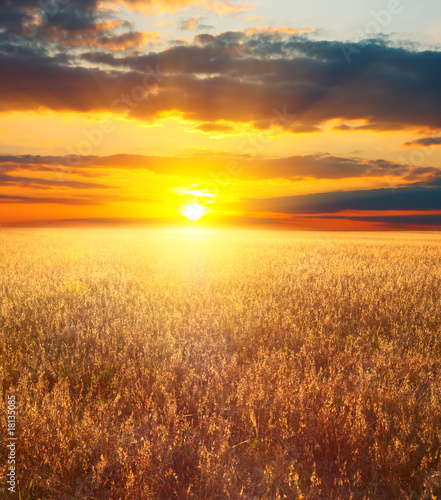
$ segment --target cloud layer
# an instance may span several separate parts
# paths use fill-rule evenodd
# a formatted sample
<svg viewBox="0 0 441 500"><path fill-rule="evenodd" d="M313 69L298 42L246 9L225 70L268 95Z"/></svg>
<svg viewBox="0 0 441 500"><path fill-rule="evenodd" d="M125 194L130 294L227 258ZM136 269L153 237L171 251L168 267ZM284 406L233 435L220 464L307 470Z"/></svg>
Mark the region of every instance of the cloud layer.
<svg viewBox="0 0 441 500"><path fill-rule="evenodd" d="M142 85L148 68L159 69L162 77L154 93L148 88L148 98L120 110L141 120L153 120L165 113L178 113L187 119L204 124L229 123L248 123L260 129L278 127L293 131L313 131L329 120L338 119L345 121L364 120L363 129L385 130L412 127L441 127L441 54L437 52L418 52L388 46L380 41L367 42L349 65L338 42L314 41L302 35L264 33L227 32L219 35L197 35L193 43L173 47L162 51L118 57L110 50L81 53L82 65L67 52L52 54L47 49L23 48L15 55L4 35L0 51L0 71L7 76L0 81L2 111L44 108L85 112L109 109L121 95L133 96L134 89ZM147 35L126 34L115 38L98 37L96 45L109 48L128 47ZM77 29L92 29L83 18ZM94 23L92 28L96 30L103 25ZM280 119L281 110L286 110L284 119ZM67 21L60 21L58 26L65 26Z"/></svg>
<svg viewBox="0 0 441 500"><path fill-rule="evenodd" d="M409 168L408 166L380 159L374 160L367 160L360 158L339 157L328 154L300 155L282 158L261 159L245 154L232 154L204 152L183 157L167 157L123 154L107 156L78 156L74 158L70 156L4 155L0 157L0 173L7 174L28 171L72 173L83 176L100 176L101 169L120 169L124 170L141 169L164 175L182 175L190 177L210 178L214 174L227 171L231 167L236 173L237 178L248 180L277 179L297 180L312 179L388 178L396 178L396 182L430 186L439 185L441 178L441 170L433 167L419 167Z"/></svg>
<svg viewBox="0 0 441 500"><path fill-rule="evenodd" d="M235 206L249 211L256 212L288 214L329 214L351 210L364 211L432 211L441 210L441 188L416 188L382 189L334 192L273 198L243 199Z"/></svg>

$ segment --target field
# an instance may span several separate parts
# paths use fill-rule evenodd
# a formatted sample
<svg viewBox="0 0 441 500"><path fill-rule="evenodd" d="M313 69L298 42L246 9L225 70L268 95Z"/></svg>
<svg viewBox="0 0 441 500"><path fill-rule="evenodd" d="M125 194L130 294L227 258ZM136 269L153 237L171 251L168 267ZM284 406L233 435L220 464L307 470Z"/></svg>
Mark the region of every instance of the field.
<svg viewBox="0 0 441 500"><path fill-rule="evenodd" d="M192 229L4 229L0 230L0 363L1 397L0 497L13 498L6 489L7 457L7 397L14 394L17 402L17 498L54 499L350 499L441 499L441 233L311 233Z"/></svg>

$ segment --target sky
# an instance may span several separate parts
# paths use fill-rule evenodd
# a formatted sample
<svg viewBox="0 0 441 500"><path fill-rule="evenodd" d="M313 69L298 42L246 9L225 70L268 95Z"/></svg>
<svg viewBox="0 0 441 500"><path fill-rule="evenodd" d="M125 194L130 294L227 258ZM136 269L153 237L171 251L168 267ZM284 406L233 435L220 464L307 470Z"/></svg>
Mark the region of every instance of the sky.
<svg viewBox="0 0 441 500"><path fill-rule="evenodd" d="M139 223L157 225L202 224L324 230L438 230L441 226L441 5L440 0L309 0L186 0L156 1L42 0L0 0L0 224L4 226Z"/></svg>

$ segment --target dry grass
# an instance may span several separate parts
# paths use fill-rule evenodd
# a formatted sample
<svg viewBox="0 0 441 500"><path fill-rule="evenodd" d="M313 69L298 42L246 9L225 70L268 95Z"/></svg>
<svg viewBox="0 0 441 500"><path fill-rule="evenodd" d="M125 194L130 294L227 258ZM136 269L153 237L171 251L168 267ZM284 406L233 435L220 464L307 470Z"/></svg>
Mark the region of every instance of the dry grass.
<svg viewBox="0 0 441 500"><path fill-rule="evenodd" d="M1 429L5 431L5 404L8 393L18 396L18 475L22 498L72 499L252 499L441 498L440 450L441 436L441 234L318 234L224 231L220 233L147 230L76 230L1 230L0 235L0 378L2 386ZM1 486L5 485L6 436L1 432Z"/></svg>

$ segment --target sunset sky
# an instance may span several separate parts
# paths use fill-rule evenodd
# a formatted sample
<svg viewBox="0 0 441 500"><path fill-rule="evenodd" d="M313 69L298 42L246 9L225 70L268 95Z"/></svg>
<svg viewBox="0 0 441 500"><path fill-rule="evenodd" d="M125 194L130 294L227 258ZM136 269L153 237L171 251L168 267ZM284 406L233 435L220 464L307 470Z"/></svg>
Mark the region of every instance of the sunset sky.
<svg viewBox="0 0 441 500"><path fill-rule="evenodd" d="M441 6L440 0L309 0L235 0L109 1L87 0L0 0L0 225L24 225L122 223L180 224L188 218L201 218L196 224L319 229L437 229L441 227Z"/></svg>

